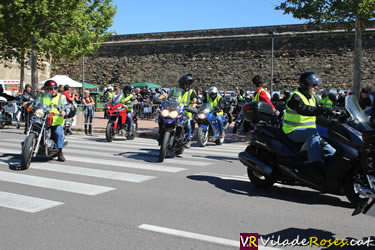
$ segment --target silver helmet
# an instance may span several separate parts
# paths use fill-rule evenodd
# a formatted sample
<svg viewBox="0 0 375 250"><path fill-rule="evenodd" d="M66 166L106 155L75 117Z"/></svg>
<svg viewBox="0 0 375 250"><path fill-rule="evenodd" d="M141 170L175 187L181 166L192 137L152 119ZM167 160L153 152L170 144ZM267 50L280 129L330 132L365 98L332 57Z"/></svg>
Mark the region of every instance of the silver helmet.
<svg viewBox="0 0 375 250"><path fill-rule="evenodd" d="M218 92L218 91L217 87L213 86L214 87L211 87L208 89L208 93L211 94L217 94Z"/></svg>

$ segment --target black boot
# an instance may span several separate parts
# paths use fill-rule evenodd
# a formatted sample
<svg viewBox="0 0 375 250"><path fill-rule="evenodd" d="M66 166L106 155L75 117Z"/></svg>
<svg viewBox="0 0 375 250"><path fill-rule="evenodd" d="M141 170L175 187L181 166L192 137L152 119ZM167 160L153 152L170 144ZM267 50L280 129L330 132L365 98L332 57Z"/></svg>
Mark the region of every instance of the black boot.
<svg viewBox="0 0 375 250"><path fill-rule="evenodd" d="M88 134L87 129L87 125L84 125L85 131L86 136Z"/></svg>
<svg viewBox="0 0 375 250"><path fill-rule="evenodd" d="M92 125L89 125L89 128L88 135L90 135L91 137L92 133Z"/></svg>
<svg viewBox="0 0 375 250"><path fill-rule="evenodd" d="M58 161L63 162L65 161L65 156L64 158L62 151L62 147L60 150L59 148L58 157Z"/></svg>

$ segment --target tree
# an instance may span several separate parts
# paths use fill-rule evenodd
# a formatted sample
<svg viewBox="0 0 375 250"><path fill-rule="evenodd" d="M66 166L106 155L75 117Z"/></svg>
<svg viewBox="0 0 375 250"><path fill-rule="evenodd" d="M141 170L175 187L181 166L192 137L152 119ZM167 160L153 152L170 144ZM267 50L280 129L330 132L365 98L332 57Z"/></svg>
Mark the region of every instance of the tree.
<svg viewBox="0 0 375 250"><path fill-rule="evenodd" d="M280 3L276 8L278 10L283 10L285 14L293 14L294 17L298 19L307 19L311 23L322 25L327 25L325 26L331 29L339 25L343 25L349 32L355 27L355 41L353 61L353 94L359 97L361 74L361 67L362 31L367 23L372 19L375 18L375 0L287 0Z"/></svg>
<svg viewBox="0 0 375 250"><path fill-rule="evenodd" d="M112 0L2 0L0 7L0 38L8 37L1 42L1 48L5 48L10 57L16 57L15 55L23 52L30 56L31 54L32 74L32 82L33 90L37 90L37 57L41 56L55 60L63 58L73 60L78 58L87 53L91 53L95 51L105 39L112 34L106 31L112 24L113 17L116 12L116 8L112 4ZM18 34L22 34L21 36L17 38Z"/></svg>

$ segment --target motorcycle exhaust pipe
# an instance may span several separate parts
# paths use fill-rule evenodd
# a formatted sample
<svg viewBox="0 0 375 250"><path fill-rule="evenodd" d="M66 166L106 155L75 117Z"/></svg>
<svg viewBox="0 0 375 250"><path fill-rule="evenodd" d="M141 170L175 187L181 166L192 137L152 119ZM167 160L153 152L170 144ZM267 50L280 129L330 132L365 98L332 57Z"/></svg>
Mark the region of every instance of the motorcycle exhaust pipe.
<svg viewBox="0 0 375 250"><path fill-rule="evenodd" d="M256 171L264 176L270 176L272 173L272 168L268 165L262 161L256 158L256 157L245 151L241 152L240 152L238 156L240 161L245 165L250 168Z"/></svg>

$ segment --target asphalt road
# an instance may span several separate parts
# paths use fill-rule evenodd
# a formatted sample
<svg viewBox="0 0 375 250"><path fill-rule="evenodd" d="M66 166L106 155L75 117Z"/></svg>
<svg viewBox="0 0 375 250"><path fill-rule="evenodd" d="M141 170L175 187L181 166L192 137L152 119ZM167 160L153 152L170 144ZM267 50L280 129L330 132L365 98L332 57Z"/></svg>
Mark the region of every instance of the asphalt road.
<svg viewBox="0 0 375 250"><path fill-rule="evenodd" d="M313 237L324 239L366 239L375 240L375 218L364 215L351 216L352 211L345 197L322 194L307 188L278 185L268 189L257 189L250 184L246 174L246 168L238 161L237 154L247 146L243 143L228 143L218 147L213 143L202 149L193 143L192 149L187 149L181 157L170 157L163 163L157 163L159 149L156 140L141 138L130 141L120 138L110 143L105 141L104 135L89 136L75 135L67 137L69 144L64 150L67 161L63 163L55 161L44 162L40 159L34 159L29 170L16 170L20 160L21 144L25 137L20 129L2 129L0 136L0 249L192 249L240 249L240 233L258 233L263 239L280 237L280 241ZM269 249L273 246L269 244L263 249ZM300 246L291 249L307 249Z"/></svg>

